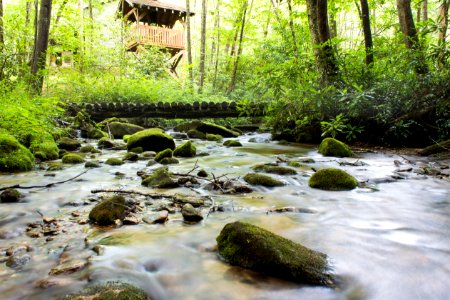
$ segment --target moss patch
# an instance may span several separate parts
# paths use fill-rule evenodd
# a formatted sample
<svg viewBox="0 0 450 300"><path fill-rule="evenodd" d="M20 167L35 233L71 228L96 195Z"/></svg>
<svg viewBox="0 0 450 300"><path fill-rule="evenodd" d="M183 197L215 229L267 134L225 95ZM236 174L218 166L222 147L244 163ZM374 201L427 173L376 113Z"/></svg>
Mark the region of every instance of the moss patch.
<svg viewBox="0 0 450 300"><path fill-rule="evenodd" d="M5 133L0 133L0 171L12 172L21 171L27 171L33 169L35 162L33 154L26 148L18 142L16 138L9 134Z"/></svg>
<svg viewBox="0 0 450 300"><path fill-rule="evenodd" d="M171 178L169 173L167 169L165 168L166 167L156 168L152 175L147 176L142 182L142 185L150 187L163 188L173 188L178 186L178 183Z"/></svg>
<svg viewBox="0 0 450 300"><path fill-rule="evenodd" d="M108 149L112 148L116 146L114 142L108 137L104 137L100 139L97 144L100 149Z"/></svg>
<svg viewBox="0 0 450 300"><path fill-rule="evenodd" d="M134 162L138 160L139 159L139 155L136 153L132 152L128 152L124 155L123 160L126 161L132 161Z"/></svg>
<svg viewBox="0 0 450 300"><path fill-rule="evenodd" d="M221 141L223 137L221 135L215 134L206 134L206 140L211 141L217 141L217 142Z"/></svg>
<svg viewBox="0 0 450 300"><path fill-rule="evenodd" d="M189 138L202 139L206 139L206 134L195 129L190 129L192 130L187 131L187 134Z"/></svg>
<svg viewBox="0 0 450 300"><path fill-rule="evenodd" d="M97 161L89 161L85 163L85 168L99 168L100 166L99 162Z"/></svg>
<svg viewBox="0 0 450 300"><path fill-rule="evenodd" d="M196 154L196 148L191 141L187 141L186 143L175 148L173 155L179 157L194 157Z"/></svg>
<svg viewBox="0 0 450 300"><path fill-rule="evenodd" d="M297 174L296 170L295 170L291 168L280 166L274 166L266 164L260 164L255 166L254 165L253 170L256 172L264 172L273 174L284 175L293 175Z"/></svg>
<svg viewBox="0 0 450 300"><path fill-rule="evenodd" d="M115 122L111 122L110 124L109 122L109 128L111 132L115 138L121 138L126 135L131 135L137 132L144 130L144 128L140 126L128 123Z"/></svg>
<svg viewBox="0 0 450 300"><path fill-rule="evenodd" d="M144 291L136 287L126 283L114 282L109 282L106 284L96 285L86 288L79 293L69 295L63 298L65 300L82 300L86 299L101 300L149 300L150 298Z"/></svg>
<svg viewBox="0 0 450 300"><path fill-rule="evenodd" d="M62 159L62 162L66 164L79 164L84 162L84 161L83 157L77 154L71 153L64 155Z"/></svg>
<svg viewBox="0 0 450 300"><path fill-rule="evenodd" d="M272 177L267 175L250 173L246 175L245 175L243 179L248 183L254 185L259 185L269 187L283 186L285 184L284 183Z"/></svg>
<svg viewBox="0 0 450 300"><path fill-rule="evenodd" d="M162 159L158 162L163 165L174 164L179 164L179 160L173 157L166 157Z"/></svg>
<svg viewBox="0 0 450 300"><path fill-rule="evenodd" d="M239 141L235 140L228 140L224 142L223 145L227 147L241 147L242 145Z"/></svg>
<svg viewBox="0 0 450 300"><path fill-rule="evenodd" d="M309 187L316 188L326 190L350 190L356 188L358 184L357 180L354 177L342 170L334 168L326 168L319 170L310 177L309 182Z"/></svg>
<svg viewBox="0 0 450 300"><path fill-rule="evenodd" d="M81 147L80 141L66 137L64 137L60 139L57 142L59 148L62 149L69 151L74 151Z"/></svg>
<svg viewBox="0 0 450 300"><path fill-rule="evenodd" d="M48 164L47 171L58 171L63 169L64 167L62 163L60 162L52 162Z"/></svg>
<svg viewBox="0 0 450 300"><path fill-rule="evenodd" d="M119 219L123 220L127 207L125 201L125 197L117 195L110 198L104 200L99 203L93 208L89 214L89 220L94 223L99 225L104 226L115 224L115 220Z"/></svg>
<svg viewBox="0 0 450 300"><path fill-rule="evenodd" d="M162 159L167 158L171 158L173 155L173 151L170 149L166 149L158 153L157 154L155 157L155 161L160 162Z"/></svg>
<svg viewBox="0 0 450 300"><path fill-rule="evenodd" d="M153 128L138 132L134 134L128 139L127 146L128 149L132 149L138 147L142 147L143 151L154 151L158 152L162 151L166 149L171 149L171 150L175 149L175 144L172 137L164 132L162 129L157 128Z"/></svg>
<svg viewBox="0 0 450 300"><path fill-rule="evenodd" d="M117 158L108 158L105 162L105 164L109 165L114 166L122 165L124 163L121 159Z"/></svg>
<svg viewBox="0 0 450 300"><path fill-rule="evenodd" d="M335 139L331 138L327 138L323 140L319 146L318 152L325 156L342 157L348 157L353 156L353 154L349 147L344 143Z"/></svg>
<svg viewBox="0 0 450 300"><path fill-rule="evenodd" d="M333 286L333 278L328 273L328 264L325 254L312 250L294 242L264 229L247 223L239 222L226 224L217 238L218 247L220 255L224 258L231 264L250 269L272 276L307 284L327 286Z"/></svg>

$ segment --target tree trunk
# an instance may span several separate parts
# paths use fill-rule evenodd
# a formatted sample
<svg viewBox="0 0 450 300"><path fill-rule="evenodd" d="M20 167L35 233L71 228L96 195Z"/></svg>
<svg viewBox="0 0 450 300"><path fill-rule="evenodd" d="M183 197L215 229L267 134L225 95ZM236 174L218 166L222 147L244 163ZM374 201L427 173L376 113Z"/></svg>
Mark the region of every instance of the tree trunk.
<svg viewBox="0 0 450 300"><path fill-rule="evenodd" d="M200 53L200 63L199 67L200 75L199 86L198 93L201 94L203 89L204 82L205 76L205 68L206 46L206 23L207 5L206 0L202 0L202 5L201 26L201 32Z"/></svg>
<svg viewBox="0 0 450 300"><path fill-rule="evenodd" d="M3 49L4 43L4 33L3 16L3 2L4 1L0 0L0 49Z"/></svg>
<svg viewBox="0 0 450 300"><path fill-rule="evenodd" d="M236 46L238 41L240 29L242 27L242 23L241 23L243 19L244 9L246 10L248 5L247 0L242 1L242 5L237 15L234 27L235 34L234 35L233 41L231 45L230 56L235 56L236 54Z"/></svg>
<svg viewBox="0 0 450 300"><path fill-rule="evenodd" d="M49 37L49 31L50 27L51 17L52 0L42 0L40 7L38 29L37 38L35 41L35 51L32 59L31 66L31 73L34 77L33 79L32 86L35 92L39 94L42 92L44 77L43 71L45 70L46 64L47 52Z"/></svg>
<svg viewBox="0 0 450 300"><path fill-rule="evenodd" d="M425 22L428 20L428 1L426 0L422 0L422 21Z"/></svg>
<svg viewBox="0 0 450 300"><path fill-rule="evenodd" d="M446 64L446 54L445 56L446 48L446 37L448 25L448 13L450 4L450 0L442 0L442 2L439 9L439 13L438 40L439 49L438 62L438 66L440 69L444 69Z"/></svg>
<svg viewBox="0 0 450 300"><path fill-rule="evenodd" d="M365 49L366 55L365 59L366 65L370 66L373 62L374 61L373 50L373 44L371 28L370 23L370 13L369 9L368 2L367 0L360 0L361 6L361 18L364 36L365 44Z"/></svg>
<svg viewBox="0 0 450 300"><path fill-rule="evenodd" d="M30 0L27 0L26 3L26 13L25 22L25 26L27 29L30 23L30 19L31 5L32 4Z"/></svg>
<svg viewBox="0 0 450 300"><path fill-rule="evenodd" d="M420 74L424 74L428 73L428 68L425 62L425 58L423 53L420 48L418 37L413 18L410 4L411 0L397 0L397 5L400 27L404 37L404 41L407 48L413 50L415 53L415 69L416 73Z"/></svg>
<svg viewBox="0 0 450 300"><path fill-rule="evenodd" d="M193 86L193 70L192 59L191 40L191 36L190 15L190 0L186 0L186 48L188 64L189 85L192 90Z"/></svg>
<svg viewBox="0 0 450 300"><path fill-rule="evenodd" d="M307 6L309 27L314 47L314 52L316 60L316 64L319 75L319 79L321 86L328 86L336 79L338 71L333 48L330 42L330 33L328 21L327 4L327 0L307 0Z"/></svg>
<svg viewBox="0 0 450 300"><path fill-rule="evenodd" d="M289 25L291 30L291 34L293 42L294 53L296 61L298 61L299 57L299 53L298 49L297 42L293 20L292 11L291 0L287 0L289 13Z"/></svg>
<svg viewBox="0 0 450 300"><path fill-rule="evenodd" d="M213 89L214 91L216 88L217 81L218 67L219 63L220 39L220 9L219 11L220 0L218 0L217 3L217 38L216 53L214 69Z"/></svg>

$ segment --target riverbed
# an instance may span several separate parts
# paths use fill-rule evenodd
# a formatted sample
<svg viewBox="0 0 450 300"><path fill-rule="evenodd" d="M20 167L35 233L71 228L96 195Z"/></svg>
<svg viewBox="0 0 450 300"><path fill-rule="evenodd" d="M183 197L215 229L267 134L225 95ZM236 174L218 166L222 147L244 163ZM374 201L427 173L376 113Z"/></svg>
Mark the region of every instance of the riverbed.
<svg viewBox="0 0 450 300"><path fill-rule="evenodd" d="M25 197L20 203L0 203L0 250L4 251L12 245L27 245L30 259L23 267L15 270L0 263L0 299L60 299L65 295L80 290L89 283L120 280L131 283L143 289L154 299L423 299L449 299L450 291L450 182L447 176L430 176L415 172L423 166L434 166L428 159L411 155L403 156L388 152L358 152L355 158L329 158L318 154L316 145L282 144L270 140L270 135L253 133L238 137L243 147L227 148L216 142L194 140L198 152L208 152L208 156L180 159L180 164L168 166L171 172L187 173L196 165L213 175L241 179L255 164L312 158L314 163L303 163L296 169L299 174L287 176L272 175L287 185L275 188L254 187L254 193L224 196L221 192L204 190L204 185L166 190L143 187L137 172L158 167L146 167L147 161L128 162L120 166L102 165L73 180L47 188L21 190ZM221 259L215 250L215 239L225 224L242 220L265 228L310 248L327 254L333 272L341 281L338 289L306 286L269 277L229 265ZM169 221L163 225L143 223L104 228L91 225L85 221L95 203L93 189L116 189L210 197L220 210L203 209L204 220L197 224L185 224L179 211L169 215ZM318 169L324 167L341 168L354 176L364 185L351 191L325 191L309 188L307 179ZM0 175L0 186L19 185L43 185L72 178L85 171L84 164L65 167L49 176L46 170ZM61 226L58 234L33 238L25 233L29 224L41 221L43 217L56 219ZM70 274L48 275L60 262L63 253L72 260L89 262L82 270ZM94 158L102 162L111 157L122 158L126 151L103 150ZM95 245L103 245L100 255L92 250ZM435 163L441 167L450 164L447 159ZM296 209L280 213L275 209L287 207ZM87 140L88 144L96 145L94 140ZM177 146L184 142L176 139Z"/></svg>

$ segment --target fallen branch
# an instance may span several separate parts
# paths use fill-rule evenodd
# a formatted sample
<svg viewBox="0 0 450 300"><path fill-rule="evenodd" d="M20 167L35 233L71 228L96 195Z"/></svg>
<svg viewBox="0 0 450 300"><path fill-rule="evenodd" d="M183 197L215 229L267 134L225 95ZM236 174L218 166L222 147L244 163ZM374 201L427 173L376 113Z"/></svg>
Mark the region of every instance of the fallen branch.
<svg viewBox="0 0 450 300"><path fill-rule="evenodd" d="M138 191L132 190L112 189L95 189L90 192L94 194L97 193L113 193L132 194L146 196L157 199L165 198L172 199L176 199L177 197L173 195L169 195L154 193L149 193Z"/></svg>
<svg viewBox="0 0 450 300"><path fill-rule="evenodd" d="M75 179L81 176L89 171L89 169L69 179L52 183L47 184L43 185L27 186L22 186L18 184L16 185L5 187L0 188L0 191L13 188L16 189L25 189L44 188L49 188L54 186L60 184L66 183Z"/></svg>

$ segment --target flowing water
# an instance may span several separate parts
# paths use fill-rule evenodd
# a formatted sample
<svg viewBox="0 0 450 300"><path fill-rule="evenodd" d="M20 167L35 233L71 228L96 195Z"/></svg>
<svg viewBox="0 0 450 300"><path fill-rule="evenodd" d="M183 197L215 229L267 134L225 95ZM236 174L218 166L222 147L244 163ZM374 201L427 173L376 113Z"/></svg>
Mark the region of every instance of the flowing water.
<svg viewBox="0 0 450 300"><path fill-rule="evenodd" d="M410 173L401 180L385 182L396 170L394 160L404 160L396 154L362 153L358 159L366 164L358 166L340 166L339 161L355 162L357 158L343 159L321 157L313 146L293 144L285 145L265 141L270 135L254 134L240 137L243 148L226 148L215 142L195 141L197 152L209 152L209 156L185 159L180 159L180 165L170 165L170 171L187 173L197 162L200 167L216 175L227 174L228 178L246 175L254 164L275 162L278 157L290 159L313 158L315 162L298 168L298 176L275 176L288 184L278 188L256 188L253 193L241 195L222 195L197 188L197 192L186 188L155 191L161 193L206 194L212 196L216 204L224 204L224 211L210 213L201 223L194 225L184 224L180 212L169 215L169 222L164 225L151 225L143 223L112 228L101 228L79 223L70 213L78 211L84 219L95 204L90 202L92 188L119 188L155 192L140 185L141 180L135 173L145 168L146 160L115 167L104 165L100 168L91 170L75 180L48 188L21 190L25 195L24 202L0 205L0 249L23 243L32 246L31 259L21 270L15 271L0 263L0 299L59 299L64 295L81 289L91 281L121 280L131 282L147 291L155 299L403 299L450 299L450 180ZM343 281L339 289L305 286L269 277L228 265L214 252L215 239L226 223L243 220L262 227L309 247L327 254L334 273ZM307 182L314 170L325 166L345 169L359 180L368 182L371 188L358 188L352 191L336 192L323 191L309 188ZM55 172L56 177L47 177L45 170L9 175L0 175L0 186L19 185L40 185L72 178L85 170L82 164ZM63 232L47 242L46 237L31 238L24 234L27 224L43 219L40 214L60 220ZM77 259L89 259L89 267L69 275L49 276L49 271L56 266L64 249ZM109 157L122 157L125 151L104 151L97 159L102 161ZM283 207L300 207L299 212L275 213L268 210ZM46 288L37 287L43 279L58 280L56 285ZM91 250L95 244L105 244L105 253L99 256ZM250 137L256 138L261 143L248 143ZM412 161L423 159L409 156ZM203 210L204 216L209 212L207 208ZM119 171L125 176L115 176Z"/></svg>

